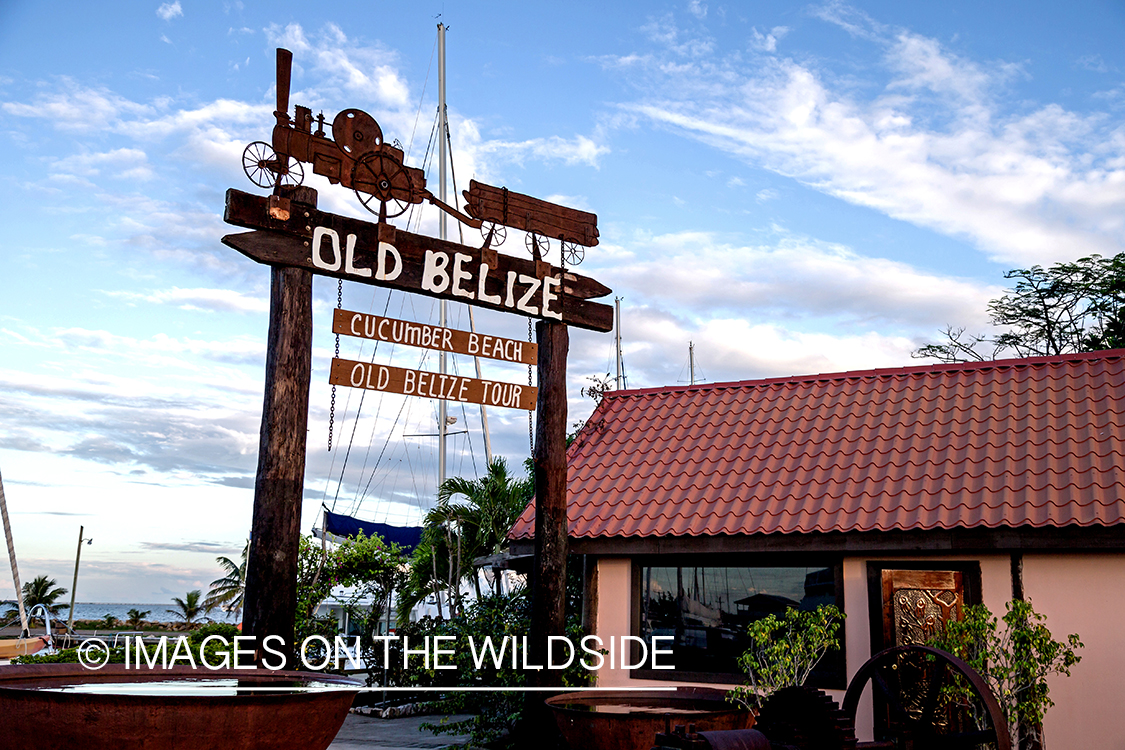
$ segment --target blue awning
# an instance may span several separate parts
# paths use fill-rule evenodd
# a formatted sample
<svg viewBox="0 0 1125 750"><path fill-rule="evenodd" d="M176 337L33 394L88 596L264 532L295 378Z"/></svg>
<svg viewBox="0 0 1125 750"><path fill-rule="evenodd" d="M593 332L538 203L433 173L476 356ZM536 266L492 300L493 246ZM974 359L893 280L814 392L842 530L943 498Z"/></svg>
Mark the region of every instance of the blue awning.
<svg viewBox="0 0 1125 750"><path fill-rule="evenodd" d="M398 545L408 552L420 543L423 527L417 526L402 527L379 523L360 520L343 514L336 514L324 508L325 526L325 532L341 537L357 536L361 531L366 537L378 536L389 544L393 543Z"/></svg>

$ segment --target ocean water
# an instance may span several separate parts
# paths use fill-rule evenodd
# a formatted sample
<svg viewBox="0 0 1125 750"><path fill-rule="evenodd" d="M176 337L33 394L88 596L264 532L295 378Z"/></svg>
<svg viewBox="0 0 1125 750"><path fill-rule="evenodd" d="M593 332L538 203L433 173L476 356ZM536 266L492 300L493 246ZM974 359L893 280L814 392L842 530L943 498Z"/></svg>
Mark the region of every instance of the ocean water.
<svg viewBox="0 0 1125 750"><path fill-rule="evenodd" d="M84 620L103 619L107 613L123 621L127 620L129 609L148 610L149 614L144 617L145 620L163 622L174 621L179 619L166 611L170 609L177 609L172 601L162 603L103 603L75 602L75 620ZM241 615L237 617L232 613L228 613L215 609L207 616L210 620L235 624L240 623ZM64 620L69 619L69 610L65 607L60 613Z"/></svg>

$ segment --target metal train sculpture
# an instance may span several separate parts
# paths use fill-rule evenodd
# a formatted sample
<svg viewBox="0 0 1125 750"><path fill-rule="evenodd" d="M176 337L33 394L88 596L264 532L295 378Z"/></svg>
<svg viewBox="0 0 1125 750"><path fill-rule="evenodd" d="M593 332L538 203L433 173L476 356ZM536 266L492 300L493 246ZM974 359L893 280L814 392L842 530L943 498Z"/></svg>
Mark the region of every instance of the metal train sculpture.
<svg viewBox="0 0 1125 750"><path fill-rule="evenodd" d="M384 141L381 127L372 116L354 107L340 111L329 125L322 113L314 118L310 108L296 105L293 119L288 115L292 60L291 51L277 49L277 105L271 143L255 140L243 152L243 170L255 185L276 190L303 184L305 173L304 164L310 164L314 173L354 191L361 204L382 222L403 214L413 205L428 202L462 222L482 231L486 247L503 243L507 226L527 232L527 246L536 260L545 255L551 238L560 241L564 263L573 266L583 261L585 248L598 244L597 215L471 180L469 190L463 191L466 214L435 197L427 188L423 170L405 165L403 149ZM326 135L325 125L331 130L332 137Z"/></svg>

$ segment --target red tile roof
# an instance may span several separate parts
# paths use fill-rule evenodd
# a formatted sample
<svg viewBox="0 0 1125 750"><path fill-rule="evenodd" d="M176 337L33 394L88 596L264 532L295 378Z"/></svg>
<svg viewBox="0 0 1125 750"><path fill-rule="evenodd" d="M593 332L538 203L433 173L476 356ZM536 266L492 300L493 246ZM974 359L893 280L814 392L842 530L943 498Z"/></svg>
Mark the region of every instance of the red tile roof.
<svg viewBox="0 0 1125 750"><path fill-rule="evenodd" d="M964 527L1107 525L1125 523L1125 349L1077 355L903 368L608 393L568 452L569 533L572 538L937 529ZM510 533L513 539L532 537L534 513L529 507Z"/></svg>

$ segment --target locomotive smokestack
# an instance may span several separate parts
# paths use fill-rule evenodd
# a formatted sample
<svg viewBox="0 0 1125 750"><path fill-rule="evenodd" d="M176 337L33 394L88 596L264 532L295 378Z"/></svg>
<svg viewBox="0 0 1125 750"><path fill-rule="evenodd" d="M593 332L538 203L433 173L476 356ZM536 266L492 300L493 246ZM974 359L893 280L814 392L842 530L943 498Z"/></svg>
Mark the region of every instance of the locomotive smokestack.
<svg viewBox="0 0 1125 750"><path fill-rule="evenodd" d="M277 108L275 114L279 125L286 126L289 120L287 113L289 101L292 60L292 52L283 48L276 48L276 82Z"/></svg>

